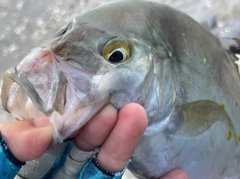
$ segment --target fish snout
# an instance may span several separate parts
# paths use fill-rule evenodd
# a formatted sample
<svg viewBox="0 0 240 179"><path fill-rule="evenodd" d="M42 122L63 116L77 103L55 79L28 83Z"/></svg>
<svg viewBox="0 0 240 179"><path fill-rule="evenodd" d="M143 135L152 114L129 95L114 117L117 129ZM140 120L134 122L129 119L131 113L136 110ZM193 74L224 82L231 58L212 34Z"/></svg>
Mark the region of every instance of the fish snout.
<svg viewBox="0 0 240 179"><path fill-rule="evenodd" d="M13 67L6 71L3 78L2 91L1 95L2 105L4 109L12 114L17 118L23 119L36 116L35 114L42 116L42 115L49 116L54 110L54 105L56 98L58 90L59 82L59 74L56 63L55 55L48 49L36 48L29 54L19 63L17 67ZM23 110L27 113L22 113ZM33 112L30 114L31 110Z"/></svg>

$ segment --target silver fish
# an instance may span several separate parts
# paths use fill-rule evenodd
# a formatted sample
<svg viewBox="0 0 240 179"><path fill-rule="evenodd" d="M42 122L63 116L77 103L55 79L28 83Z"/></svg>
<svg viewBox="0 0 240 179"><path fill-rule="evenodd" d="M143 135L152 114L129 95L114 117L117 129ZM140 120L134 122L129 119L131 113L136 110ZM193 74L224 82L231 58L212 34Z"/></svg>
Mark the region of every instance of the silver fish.
<svg viewBox="0 0 240 179"><path fill-rule="evenodd" d="M4 109L20 119L45 115L51 120L54 131L54 137L56 141L61 142L82 126L106 104L110 103L119 109L127 103L134 102L141 104L147 111L149 124L139 145L132 157L129 168L138 178L159 178L172 169L179 167L184 169L191 179L238 178L240 175L240 118L240 82L236 64L217 38L184 13L167 6L147 1L118 1L95 9L74 18L60 31L43 45L33 50L16 68L12 68L5 73L2 91L2 102Z"/></svg>

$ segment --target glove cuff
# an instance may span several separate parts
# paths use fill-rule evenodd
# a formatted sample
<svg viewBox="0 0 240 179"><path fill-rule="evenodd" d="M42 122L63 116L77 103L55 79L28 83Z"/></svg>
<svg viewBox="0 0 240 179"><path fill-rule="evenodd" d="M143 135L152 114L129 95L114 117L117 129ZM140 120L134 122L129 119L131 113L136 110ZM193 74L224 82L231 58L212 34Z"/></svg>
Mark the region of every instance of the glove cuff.
<svg viewBox="0 0 240 179"><path fill-rule="evenodd" d="M19 161L11 152L8 147L5 139L1 134L1 131L0 133L0 144L2 147L2 149L6 157L15 165L20 167L26 164L24 163L26 162Z"/></svg>
<svg viewBox="0 0 240 179"><path fill-rule="evenodd" d="M78 179L97 179L95 178L104 179L121 179L127 167L127 165L121 172L113 173L108 171L102 167L100 165L97 161L96 158L97 155L93 155L84 166L82 170Z"/></svg>

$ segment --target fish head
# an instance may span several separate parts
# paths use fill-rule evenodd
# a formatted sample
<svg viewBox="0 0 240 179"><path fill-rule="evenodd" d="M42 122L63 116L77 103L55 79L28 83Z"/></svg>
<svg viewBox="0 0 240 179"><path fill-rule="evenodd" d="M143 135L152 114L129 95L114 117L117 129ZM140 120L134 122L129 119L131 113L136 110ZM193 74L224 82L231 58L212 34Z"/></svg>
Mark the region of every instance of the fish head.
<svg viewBox="0 0 240 179"><path fill-rule="evenodd" d="M117 7L114 3L93 10L82 15L76 17L55 35L44 43L41 47L37 47L18 64L18 66L10 69L5 73L2 89L2 103L5 110L14 115L17 119L34 118L40 116L47 116L52 123L54 140L60 142L67 138L80 128L109 102L118 109L131 102L139 103L152 113L159 110L152 108L164 106L169 101L164 98L158 98L164 88L160 89L159 84L164 84L165 78L171 70L158 71L154 65L159 59L163 65L162 68L169 67L169 61L164 58L167 57L166 51L162 48L163 59L156 58L156 50L153 46L151 33L143 15L136 9L132 5L127 8L122 4L117 3ZM150 124L155 125L157 120L152 120ZM151 100L157 100L156 104ZM170 79L169 83L173 83Z"/></svg>

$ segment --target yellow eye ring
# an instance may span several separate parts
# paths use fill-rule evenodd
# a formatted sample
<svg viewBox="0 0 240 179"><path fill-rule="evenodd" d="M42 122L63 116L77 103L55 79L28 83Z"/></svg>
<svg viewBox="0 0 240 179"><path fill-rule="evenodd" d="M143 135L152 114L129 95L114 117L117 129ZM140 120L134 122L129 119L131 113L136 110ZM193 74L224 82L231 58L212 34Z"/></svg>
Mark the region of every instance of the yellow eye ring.
<svg viewBox="0 0 240 179"><path fill-rule="evenodd" d="M110 40L103 48L101 53L104 58L111 63L118 63L123 62L129 59L131 55L131 46L127 43L126 42L114 39L112 40Z"/></svg>

